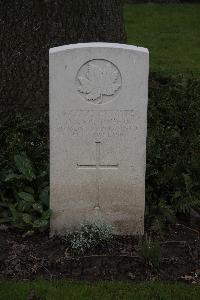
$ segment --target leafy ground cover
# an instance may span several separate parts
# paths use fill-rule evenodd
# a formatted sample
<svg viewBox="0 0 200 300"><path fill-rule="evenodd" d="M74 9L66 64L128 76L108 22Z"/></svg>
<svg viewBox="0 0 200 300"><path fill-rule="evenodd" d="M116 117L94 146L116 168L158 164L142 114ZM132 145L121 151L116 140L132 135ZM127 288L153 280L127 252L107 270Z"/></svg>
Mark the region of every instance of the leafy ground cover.
<svg viewBox="0 0 200 300"><path fill-rule="evenodd" d="M189 216L191 208L195 209L200 207L200 185L199 181L200 175L200 158L199 154L200 144L200 129L199 125L200 111L200 80L193 77L189 78L181 77L158 77L151 75L149 83L148 126L147 151L146 186L146 214L145 219L147 227L156 232L162 231L166 223L175 223L177 215L182 214ZM10 117L0 124L0 224L32 231L38 231L45 230L48 226L48 221L50 214L48 210L49 201L49 157L48 118L41 117L38 121L26 115L13 118Z"/></svg>
<svg viewBox="0 0 200 300"><path fill-rule="evenodd" d="M200 8L199 4L166 5L152 4L139 4L135 5L125 5L124 10L125 21L129 44L146 47L150 50L150 71L160 72L169 74L184 73L193 73L199 75L200 73L200 21L199 23Z"/></svg>
<svg viewBox="0 0 200 300"><path fill-rule="evenodd" d="M52 300L68 300L66 299L75 300L79 300L102 299L106 300L117 299L123 300L124 299L145 300L149 299L150 300L196 300L200 298L200 287L194 287L178 283L174 284L168 284L156 282L157 283L142 283L136 284L117 282L107 282L89 283L66 281L55 281L51 282L38 280L34 282L5 282L7 281L0 282L0 300L26 300L30 299L45 300L45 299Z"/></svg>

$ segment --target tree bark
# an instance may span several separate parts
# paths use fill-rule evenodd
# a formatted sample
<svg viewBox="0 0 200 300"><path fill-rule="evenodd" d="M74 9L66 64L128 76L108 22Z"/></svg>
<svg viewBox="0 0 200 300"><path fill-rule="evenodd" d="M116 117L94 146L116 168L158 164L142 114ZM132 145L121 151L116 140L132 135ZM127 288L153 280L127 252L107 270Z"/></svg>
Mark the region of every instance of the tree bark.
<svg viewBox="0 0 200 300"><path fill-rule="evenodd" d="M13 0L15 1L2 0L0 3L0 41L1 47L0 70L0 98L1 102L0 109L0 113L29 111L33 114L37 115L48 111L48 48L71 43L98 41L126 43L126 36L123 21L121 0Z"/></svg>
<svg viewBox="0 0 200 300"><path fill-rule="evenodd" d="M123 21L122 10L122 5L121 0L78 0L76 1L72 1L72 11L74 11L74 15L72 18L72 23L70 28L74 30L70 32L74 34L73 40L82 42L98 41L126 43L126 38Z"/></svg>

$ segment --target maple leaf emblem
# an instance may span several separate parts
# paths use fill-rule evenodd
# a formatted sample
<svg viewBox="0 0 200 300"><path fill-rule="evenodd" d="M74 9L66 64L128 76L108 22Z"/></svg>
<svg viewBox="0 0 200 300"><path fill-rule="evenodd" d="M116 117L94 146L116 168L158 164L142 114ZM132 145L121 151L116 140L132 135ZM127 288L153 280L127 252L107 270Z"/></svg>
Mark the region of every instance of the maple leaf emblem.
<svg viewBox="0 0 200 300"><path fill-rule="evenodd" d="M92 62L88 62L88 69L86 74L85 77L81 76L77 77L80 83L79 91L80 93L84 93L87 100L90 101L94 101L98 100L97 104L101 104L103 100L103 95L109 96L114 95L116 91L120 88L121 84L118 83L117 80L119 76L119 72L118 69L114 70L112 65L108 62L103 66L99 66Z"/></svg>

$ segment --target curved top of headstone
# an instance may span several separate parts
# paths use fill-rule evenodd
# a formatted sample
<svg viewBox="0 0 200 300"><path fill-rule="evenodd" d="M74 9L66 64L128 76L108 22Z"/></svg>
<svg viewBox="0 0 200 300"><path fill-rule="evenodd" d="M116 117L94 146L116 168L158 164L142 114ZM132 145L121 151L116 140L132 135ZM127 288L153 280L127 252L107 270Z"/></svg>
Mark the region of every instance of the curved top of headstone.
<svg viewBox="0 0 200 300"><path fill-rule="evenodd" d="M106 109L110 109L114 106L119 109L127 109L136 105L136 99L146 99L147 95L147 89L145 88L148 84L149 53L148 49L125 44L94 42L90 43L83 43L67 45L51 48L49 54L50 58L50 74L54 73L56 77L58 81L58 85L59 97L63 97L63 102L72 108L81 107L85 109L93 107L93 109L105 109L106 103ZM73 102L68 100L73 98ZM51 71L54 68L54 72Z"/></svg>
<svg viewBox="0 0 200 300"><path fill-rule="evenodd" d="M49 51L49 53L53 53L60 52L72 49L92 48L111 48L120 49L131 50L146 53L148 54L149 52L147 48L140 47L126 44L113 43L99 42L91 42L89 43L81 43L65 45L52 48Z"/></svg>

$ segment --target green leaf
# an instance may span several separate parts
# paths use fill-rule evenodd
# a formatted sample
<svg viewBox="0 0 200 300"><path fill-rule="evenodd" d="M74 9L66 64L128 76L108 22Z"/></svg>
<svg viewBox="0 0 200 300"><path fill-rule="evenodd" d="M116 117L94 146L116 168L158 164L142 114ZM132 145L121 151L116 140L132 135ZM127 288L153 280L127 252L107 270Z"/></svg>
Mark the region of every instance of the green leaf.
<svg viewBox="0 0 200 300"><path fill-rule="evenodd" d="M187 174L183 174L185 184L187 191L188 192L189 192L192 185L192 181L190 176Z"/></svg>
<svg viewBox="0 0 200 300"><path fill-rule="evenodd" d="M24 211L29 212L32 210L32 201L27 201L22 199L18 204L18 210L21 212L26 212Z"/></svg>
<svg viewBox="0 0 200 300"><path fill-rule="evenodd" d="M176 191L173 196L172 198L175 199L180 198L182 195L181 191Z"/></svg>
<svg viewBox="0 0 200 300"><path fill-rule="evenodd" d="M48 224L48 220L42 219L37 219L39 220L35 220L33 224L33 228L42 228L47 226Z"/></svg>
<svg viewBox="0 0 200 300"><path fill-rule="evenodd" d="M20 175L13 173L8 174L5 178L4 181L7 182L11 181L15 179L21 179L22 177L22 175Z"/></svg>
<svg viewBox="0 0 200 300"><path fill-rule="evenodd" d="M20 198L26 201L30 202L34 202L35 201L33 195L25 192L19 192L18 195Z"/></svg>
<svg viewBox="0 0 200 300"><path fill-rule="evenodd" d="M41 179L41 178L37 176L38 186L39 190L41 190L45 188L48 188L49 186L49 181L48 180L44 180L44 178Z"/></svg>
<svg viewBox="0 0 200 300"><path fill-rule="evenodd" d="M22 217L23 221L27 224L32 224L32 219L31 215L24 213L23 212Z"/></svg>
<svg viewBox="0 0 200 300"><path fill-rule="evenodd" d="M39 175L38 178L42 178L46 176L48 174L46 170L42 171Z"/></svg>
<svg viewBox="0 0 200 300"><path fill-rule="evenodd" d="M38 203L34 203L32 206L34 210L42 214L43 213L43 209L42 205Z"/></svg>
<svg viewBox="0 0 200 300"><path fill-rule="evenodd" d="M33 188L29 186L25 186L23 189L24 191L30 194L34 194L34 189Z"/></svg>
<svg viewBox="0 0 200 300"><path fill-rule="evenodd" d="M41 192L40 191L39 198L40 200L44 206L48 208L49 206L49 187L44 188Z"/></svg>
<svg viewBox="0 0 200 300"><path fill-rule="evenodd" d="M14 158L16 166L19 171L19 172L23 174L27 180L31 181L37 177L35 176L31 161L28 158L25 154L21 154L19 155L15 155Z"/></svg>
<svg viewBox="0 0 200 300"><path fill-rule="evenodd" d="M52 212L49 208L48 210L44 211L42 215L42 219L49 220Z"/></svg>
<svg viewBox="0 0 200 300"><path fill-rule="evenodd" d="M12 204L8 206L10 207L9 208L13 218L13 221L17 221L19 219L19 215L20 215L18 211L16 209L16 205L18 204L13 204L15 205Z"/></svg>

